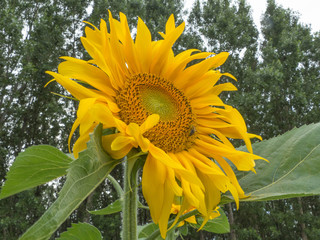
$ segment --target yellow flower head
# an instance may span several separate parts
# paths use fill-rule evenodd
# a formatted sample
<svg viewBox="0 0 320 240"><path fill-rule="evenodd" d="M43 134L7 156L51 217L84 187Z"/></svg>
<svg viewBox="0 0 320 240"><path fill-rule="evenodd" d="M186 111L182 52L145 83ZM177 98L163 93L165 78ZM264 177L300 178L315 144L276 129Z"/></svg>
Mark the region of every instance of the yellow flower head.
<svg viewBox="0 0 320 240"><path fill-rule="evenodd" d="M252 153L250 138L258 136L247 133L245 122L237 110L223 103L218 95L223 91L233 91L237 89L230 83L216 85L220 77L224 75L234 79L231 74L223 73L215 69L225 62L228 56L226 52L218 54L191 49L174 55L172 46L184 30L184 22L176 27L173 15L167 21L164 33L160 33L163 39L158 41L152 41L151 34L144 22L138 18L136 38L132 39L125 14L120 13L120 21L114 19L109 11L109 30L105 21L101 20L100 29L93 26L85 28L86 37L80 38L83 45L92 58L88 61L67 57L62 57L65 61L58 66L58 73L48 72L59 83L80 101L76 120L72 128L69 140L79 126L80 135L73 147L75 157L85 148L90 134L99 122L106 128L116 127L118 133L103 137L103 145L113 158L118 159L122 158L133 148L139 148L147 154L142 177L142 191L149 206L153 221L159 224L162 237L165 237L172 204L176 195L183 198L181 210L183 212L193 206L204 216L204 223L208 220L220 201L220 194L230 191L238 205L239 197L245 196L232 169L224 158L228 159L241 171L254 171L255 159L262 159ZM243 139L250 153L236 150L227 138ZM186 67L194 60L199 63Z"/></svg>

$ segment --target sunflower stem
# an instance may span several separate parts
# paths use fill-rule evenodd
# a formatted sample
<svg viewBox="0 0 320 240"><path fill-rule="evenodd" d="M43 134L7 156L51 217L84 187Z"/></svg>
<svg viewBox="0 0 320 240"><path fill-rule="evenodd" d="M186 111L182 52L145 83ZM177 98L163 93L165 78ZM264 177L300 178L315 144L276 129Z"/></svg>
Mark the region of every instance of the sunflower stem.
<svg viewBox="0 0 320 240"><path fill-rule="evenodd" d="M128 161L129 160L125 160L124 163L124 185L123 204L122 213L123 211L122 228L123 226L122 232L122 236L123 240L136 240L137 238L137 210L138 206L137 202L137 174L135 173L132 174L130 166L132 160Z"/></svg>

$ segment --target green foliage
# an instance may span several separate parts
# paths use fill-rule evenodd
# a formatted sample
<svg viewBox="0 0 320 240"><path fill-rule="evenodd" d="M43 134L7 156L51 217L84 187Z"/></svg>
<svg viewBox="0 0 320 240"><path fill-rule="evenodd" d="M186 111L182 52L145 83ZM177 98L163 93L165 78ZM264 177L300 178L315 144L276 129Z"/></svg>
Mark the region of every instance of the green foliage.
<svg viewBox="0 0 320 240"><path fill-rule="evenodd" d="M72 224L72 227L68 229L69 230L65 232L61 234L61 236L56 240L102 240L102 238L101 234L98 229L91 225L87 223L79 223L77 224Z"/></svg>
<svg viewBox="0 0 320 240"><path fill-rule="evenodd" d="M50 181L66 174L66 170L69 168L69 164L72 160L60 151L52 146L47 146L44 145L40 146L33 146L29 148L24 152L20 153L11 167L8 173L6 182L1 191L0 199L2 199L27 189L46 183Z"/></svg>
<svg viewBox="0 0 320 240"><path fill-rule="evenodd" d="M30 190L22 192L7 198L1 200L0 217L0 235L3 240L15 240L27 230L30 226L34 222L41 217L47 206L52 203L52 197L55 193L54 189L50 187L45 186L41 186Z"/></svg>
<svg viewBox="0 0 320 240"><path fill-rule="evenodd" d="M268 0L268 6L262 21L262 36L263 40L259 53L258 48L258 31L254 25L250 12L250 6L243 0L196 1L188 17L182 11L183 1L133 0L134 1L80 0L55 1L41 0L36 2L2 0L0 14L0 112L0 182L3 183L8 168L19 152L31 145L49 144L67 152L67 139L75 113L76 105L67 99L59 99L49 92L66 93L57 85L51 84L44 90L43 85L51 79L43 71L56 69L59 56L68 55L87 58L77 38L82 35L83 25L79 24L82 20L88 20L97 25L101 18L107 19L107 8L117 17L119 10L127 15L130 27L134 29L139 15L146 22L155 38L159 38L158 31L163 31L165 22L172 12L181 23L183 15L189 18L187 28L181 39L174 45L175 51L187 48L194 48L216 52L228 51L232 54L221 70L235 75L239 81L235 83L239 91L230 95L223 93L227 103L238 108L243 115L248 125L249 131L270 138L299 126L320 121L320 83L319 79L320 39L319 33L311 33L310 27L301 24L296 13L279 7L273 0ZM296 199L267 202L242 202L239 212L233 210L235 223L231 223L231 229L236 229L237 239L297 239L304 231L310 239L318 239L320 224L318 217L320 213L319 196L302 198L300 204ZM313 152L304 149L304 133L300 132L297 142L284 142L276 149L271 147L273 139L268 144L263 142L254 147L254 152L268 158L270 163L258 161L257 175L251 174L244 176L241 182L247 193L253 192L256 199L268 199L271 194L282 192L284 187L288 191L287 195L278 195L279 198L313 194L313 190L307 188L295 178L304 168L314 173L314 154L319 151L317 147ZM51 205L58 191L51 186L39 186L0 201L0 235L7 239L15 239ZM102 209L119 199L110 182L100 185L97 191L91 194L63 225L63 230L73 222L84 221L87 217L106 236L111 239L120 239L120 214L87 216L86 209ZM285 146L295 146L300 152L293 156L293 163L280 161L275 156L280 151L286 155ZM210 233L196 233L189 229L187 239L212 238ZM148 213L143 212L139 219L141 224L151 221ZM263 192L253 187L256 180L267 186ZM122 170L117 167L113 173L116 179L121 183ZM302 179L316 187L316 175ZM11 184L9 172L8 180L2 190L1 198ZM20 191L29 187L28 182L20 181ZM270 156L264 155L264 147L275 152ZM275 176L274 180L270 179L261 180L270 172ZM282 169L287 166L293 169L289 174ZM92 7L92 13L87 12L90 3ZM265 166L269 170L265 172L260 169ZM317 135L312 135L315 142ZM186 227L180 230L185 233ZM229 211L227 216L232 219ZM64 169L58 175L63 175Z"/></svg>
<svg viewBox="0 0 320 240"><path fill-rule="evenodd" d="M119 199L109 205L105 208L93 211L89 211L90 214L99 215L107 215L119 212L122 210L122 201L123 200Z"/></svg>
<svg viewBox="0 0 320 240"><path fill-rule="evenodd" d="M74 103L66 99L60 99L50 92L54 92L65 95L65 91L57 85L52 84L45 88L43 87L51 78L45 74L45 70L55 70L58 64L60 56L67 55L78 56L82 55L75 40L80 42L75 35L81 33L79 23L84 19L87 7L90 1L76 1L72 0L60 1L41 0L37 1L20 1L2 0L0 12L0 110L0 184L3 185L6 173L17 155L29 146L46 144L54 146L63 151L68 152L67 140L74 118ZM38 187L34 190L19 194L0 201L0 236L4 235L4 239L11 240L17 239L22 232L31 225L54 200L60 186L54 187L50 185Z"/></svg>
<svg viewBox="0 0 320 240"><path fill-rule="evenodd" d="M87 149L80 153L78 158L70 164L67 175L67 179L60 193L58 198L42 216L21 238L21 240L34 239L35 235L39 239L48 239L54 232L66 219L88 196L107 176L110 172L119 162L111 159L104 151L101 145L101 137L102 127L100 124L90 137L91 139L87 145Z"/></svg>

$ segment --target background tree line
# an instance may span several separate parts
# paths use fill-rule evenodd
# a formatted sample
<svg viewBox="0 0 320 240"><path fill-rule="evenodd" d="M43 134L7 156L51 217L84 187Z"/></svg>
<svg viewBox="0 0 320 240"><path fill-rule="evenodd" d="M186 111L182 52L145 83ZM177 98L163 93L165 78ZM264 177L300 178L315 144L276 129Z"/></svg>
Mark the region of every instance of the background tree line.
<svg viewBox="0 0 320 240"><path fill-rule="evenodd" d="M310 26L300 23L298 14L276 4L275 0L268 0L266 9L261 22L261 29L257 29L251 15L251 8L245 0L196 0L189 12L183 12L184 0L128 0L124 1L112 0L60 0L56 1L44 0L31 1L27 0L3 0L0 13L0 182L3 184L7 170L17 154L27 147L36 144L49 144L67 152L67 138L73 122L77 102L58 96L67 94L58 84L50 84L46 89L43 85L51 79L44 72L48 70L56 70L60 57L65 55L89 59L78 38L83 34L84 26L83 19L98 25L101 18L107 19L107 8L117 17L120 11L126 13L131 29L135 27L138 15L145 21L155 39L161 38L156 32L164 31L165 22L173 12L178 23L187 20L186 30L174 47L175 52L191 48L214 52L228 51L232 54L221 70L232 73L239 80L235 84L239 91L223 95L224 100L240 110L247 122L249 131L260 135L265 139L281 134L291 129L320 120L320 64L320 32L313 33ZM232 230L230 234L216 235L202 231L198 233L190 228L188 237L183 235L183 239L266 239L318 239L320 235L320 205L319 196L257 203L241 203L240 210L236 212L234 204L230 204L224 209L228 215ZM54 184L41 186L0 201L0 236L7 240L16 239L30 226L35 222L55 199L61 186L62 178ZM109 216L93 216L88 214L86 209L98 209L106 206L118 198L110 182L104 182L71 216L59 229L57 236L74 222L90 222L101 230L105 239L120 239L120 213ZM147 211L141 210L138 221L142 224L151 220ZM115 178L121 179L121 168L117 168L112 173Z"/></svg>

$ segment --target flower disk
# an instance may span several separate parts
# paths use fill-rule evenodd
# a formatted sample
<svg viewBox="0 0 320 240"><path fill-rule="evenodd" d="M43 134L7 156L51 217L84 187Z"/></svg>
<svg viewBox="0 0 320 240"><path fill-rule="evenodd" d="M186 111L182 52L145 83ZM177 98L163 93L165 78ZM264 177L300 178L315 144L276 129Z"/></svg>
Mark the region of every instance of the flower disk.
<svg viewBox="0 0 320 240"><path fill-rule="evenodd" d="M86 61L69 57L62 57L65 61L59 64L58 73L48 72L59 83L80 101L76 118L69 137L69 147L72 135L78 127L80 135L73 147L73 153L77 159L79 152L85 149L90 134L100 122L104 128L116 129L115 133L102 137L102 144L106 151L115 159L124 158L134 147L147 154L142 173L142 192L149 206L152 219L160 228L161 236L165 239L172 205L178 198L180 206L176 219L188 209L197 209L204 218L202 226L211 218L220 201L221 193L230 192L238 205L240 198L246 197L230 165L231 162L239 171L254 171L255 160L262 158L253 154L250 139L259 136L248 133L245 123L240 113L234 108L224 103L218 96L223 91L233 91L237 89L230 83L216 84L222 75L235 79L230 73L222 73L216 69L226 61L228 53L224 52L217 54L191 49L175 55L171 47L184 31L184 22L177 27L172 14L165 25L165 33L160 33L162 40L152 41L150 31L142 20L138 18L136 37L132 39L126 16L120 12L120 21L114 19L109 11L109 28L103 19L99 29L91 25L85 29L86 37L81 38L82 43L92 59ZM249 152L237 151L228 139L243 139ZM191 64L196 60L197 64Z"/></svg>
<svg viewBox="0 0 320 240"><path fill-rule="evenodd" d="M156 146L167 152L179 152L187 149L191 147L195 139L196 135L192 132L195 127L196 121L189 102L182 92L173 86L173 84L157 76L149 74L139 74L130 78L126 83L124 88L117 94L116 101L120 109L121 109L119 113L121 119L127 124L132 123L136 123L139 125L146 121L147 117L153 114L157 114L161 117L159 123L142 135L151 141Z"/></svg>

